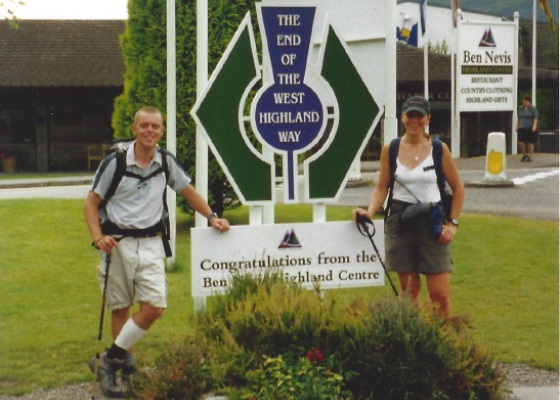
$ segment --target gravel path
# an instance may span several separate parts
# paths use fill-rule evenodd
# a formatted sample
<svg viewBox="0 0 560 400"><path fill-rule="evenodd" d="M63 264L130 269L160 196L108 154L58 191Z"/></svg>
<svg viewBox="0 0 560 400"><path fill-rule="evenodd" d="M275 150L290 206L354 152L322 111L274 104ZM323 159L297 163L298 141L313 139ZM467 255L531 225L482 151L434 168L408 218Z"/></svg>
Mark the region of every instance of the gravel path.
<svg viewBox="0 0 560 400"><path fill-rule="evenodd" d="M523 386L527 387L538 386L559 386L559 373L555 372L536 368L521 364L502 364L501 367L506 371L508 387L518 387ZM91 399L92 393L92 383L82 383L80 384L75 384L50 390L38 390L20 397L0 396L0 400L87 400ZM95 400L108 400L99 390Z"/></svg>

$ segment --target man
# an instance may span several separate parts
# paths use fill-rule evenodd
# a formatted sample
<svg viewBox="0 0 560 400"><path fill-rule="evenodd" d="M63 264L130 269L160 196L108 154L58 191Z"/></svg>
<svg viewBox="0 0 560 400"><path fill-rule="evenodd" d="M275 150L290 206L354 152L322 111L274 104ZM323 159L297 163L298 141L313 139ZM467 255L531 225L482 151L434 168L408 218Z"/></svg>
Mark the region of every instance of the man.
<svg viewBox="0 0 560 400"><path fill-rule="evenodd" d="M157 235L165 212L163 195L167 185L182 195L194 210L208 218L209 224L222 233L229 229L228 221L217 217L203 198L190 184L190 179L172 154L158 150L157 145L164 132L162 113L154 107L142 107L136 113L132 128L135 140L126 151L126 171L114 193L105 204L106 197L117 168L117 153L110 154L102 161L97 171L91 190L88 194L83 211L94 245L99 251L103 267L106 254L111 254L110 278L106 293L106 303L111 312L111 328L114 342L110 349L101 356L98 367L98 375L102 391L110 397L122 397L125 391L117 382L117 374L121 369L124 377L136 372L136 366L131 349L161 315L166 306L167 291L164 262L165 254L162 239ZM139 311L130 317L130 310L135 300L139 303ZM161 167L166 164L168 169L167 173ZM102 276L106 266L99 269ZM91 361L90 368L94 367L95 360Z"/></svg>

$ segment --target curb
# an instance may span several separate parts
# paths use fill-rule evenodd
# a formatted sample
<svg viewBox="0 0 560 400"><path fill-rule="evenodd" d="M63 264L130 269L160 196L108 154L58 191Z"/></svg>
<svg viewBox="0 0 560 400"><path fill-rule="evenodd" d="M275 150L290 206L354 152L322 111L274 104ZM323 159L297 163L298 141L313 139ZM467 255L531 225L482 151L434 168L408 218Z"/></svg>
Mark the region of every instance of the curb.
<svg viewBox="0 0 560 400"><path fill-rule="evenodd" d="M526 386L522 387L512 387L513 400L557 400L559 397L559 388L554 386L536 387L531 387Z"/></svg>
<svg viewBox="0 0 560 400"><path fill-rule="evenodd" d="M515 186L514 182L509 180L505 181L476 181L466 182L464 183L465 187L482 188L511 188Z"/></svg>
<svg viewBox="0 0 560 400"><path fill-rule="evenodd" d="M0 180L0 189L14 189L29 188L52 187L87 185L91 185L94 177L66 177L62 178L31 179Z"/></svg>

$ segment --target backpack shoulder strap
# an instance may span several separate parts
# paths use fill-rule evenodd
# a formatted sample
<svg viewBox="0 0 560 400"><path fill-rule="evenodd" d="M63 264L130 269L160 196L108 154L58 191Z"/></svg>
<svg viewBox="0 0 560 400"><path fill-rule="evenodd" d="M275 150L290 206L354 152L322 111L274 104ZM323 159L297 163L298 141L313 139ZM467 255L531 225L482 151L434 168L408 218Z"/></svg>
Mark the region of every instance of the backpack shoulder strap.
<svg viewBox="0 0 560 400"><path fill-rule="evenodd" d="M443 174L442 165L442 143L440 139L434 138L432 141L433 153L432 155L434 163L435 170L437 178L437 183L443 198L443 192L445 189L445 179Z"/></svg>
<svg viewBox="0 0 560 400"><path fill-rule="evenodd" d="M390 174L390 178L388 183L388 187L389 191L388 196L387 203L385 211L385 220L387 219L391 205L392 201L393 194L394 180L394 176L396 171L398 154L400 143L401 138L396 138L391 141L389 147L389 158Z"/></svg>
<svg viewBox="0 0 560 400"><path fill-rule="evenodd" d="M162 161L162 168L166 178L166 182L169 183L169 178L170 174L168 161L167 159L167 155L172 155L172 153L165 149L157 148L160 153Z"/></svg>
<svg viewBox="0 0 560 400"><path fill-rule="evenodd" d="M163 197L164 215L161 222L163 230L163 235L162 240L165 252L167 257L172 257L172 249L170 243L170 228L169 209L167 201L167 184L169 184L169 180L170 174L168 161L167 156L172 153L164 149L158 148L162 161L162 169L164 173L166 181L166 185L163 193Z"/></svg>
<svg viewBox="0 0 560 400"><path fill-rule="evenodd" d="M390 175L390 183L388 183L392 186L394 180L394 176L396 171L397 163L398 152L401 138L395 138L390 142L389 153Z"/></svg>
<svg viewBox="0 0 560 400"><path fill-rule="evenodd" d="M119 150L114 153L116 160L116 166L114 174L110 185L99 208L101 209L105 207L110 198L114 195L119 184L126 171L126 151Z"/></svg>

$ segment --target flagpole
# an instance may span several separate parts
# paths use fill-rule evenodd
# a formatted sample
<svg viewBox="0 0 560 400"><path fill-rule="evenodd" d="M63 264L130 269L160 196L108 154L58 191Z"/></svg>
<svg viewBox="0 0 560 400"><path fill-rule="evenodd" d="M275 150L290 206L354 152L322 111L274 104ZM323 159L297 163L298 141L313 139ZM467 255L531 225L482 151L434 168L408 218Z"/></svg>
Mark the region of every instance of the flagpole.
<svg viewBox="0 0 560 400"><path fill-rule="evenodd" d="M461 138L461 130L460 111L457 102L457 84L456 80L457 72L457 63L456 65L457 50L459 42L459 34L462 17L462 13L460 8L457 8L454 16L456 19L456 26L454 29L453 49L451 62L452 64L452 109L453 113L452 118L452 123L451 152L453 158L460 158Z"/></svg>
<svg viewBox="0 0 560 400"><path fill-rule="evenodd" d="M175 0L167 0L167 94L167 148L172 154L176 155L176 22ZM173 265L175 261L176 245L176 193L172 190L167 190L167 199L170 227L170 243L172 255L169 260Z"/></svg>
<svg viewBox="0 0 560 400"><path fill-rule="evenodd" d="M453 153L455 137L455 132L456 126L455 122L456 118L455 111L455 64L454 60L455 56L455 45L456 27L454 22L452 28L451 53L450 61L451 63L451 81L450 79L451 87L451 136L451 140L452 154L455 159L456 155ZM453 3L456 0L451 0L451 5L452 21L455 21L456 16L455 13L456 11Z"/></svg>
<svg viewBox="0 0 560 400"><path fill-rule="evenodd" d="M425 0L424 24L424 29L422 41L423 42L424 58L424 97L429 100L430 99L429 94L429 82L428 59L428 44L426 43L426 39L428 31L427 10L428 4L428 0ZM430 125L426 126L427 133L429 133L429 126Z"/></svg>
<svg viewBox="0 0 560 400"><path fill-rule="evenodd" d="M208 0L197 0L196 7L197 35L197 68L197 96L200 96L206 86L208 79ZM208 145L201 131L201 128L197 126L196 133L196 186L197 190L206 201L208 198ZM195 227L205 227L208 223L205 216L196 213L195 222Z"/></svg>
<svg viewBox="0 0 560 400"><path fill-rule="evenodd" d="M519 50L517 46L514 49L514 70L513 101L514 103L512 117L512 129L511 154L513 155L517 154L518 133L516 129L515 130L518 115L518 111L517 102L519 85L518 80L519 73L518 72L518 68ZM519 12L515 11L514 14L514 22L515 26L514 43L519 43Z"/></svg>
<svg viewBox="0 0 560 400"><path fill-rule="evenodd" d="M424 97L429 100L429 80L428 61L428 47L426 43L424 41L424 93Z"/></svg>
<svg viewBox="0 0 560 400"><path fill-rule="evenodd" d="M197 96L201 95L208 81L208 0L196 0L197 40L196 62L197 90ZM201 196L206 200L208 199L208 145L201 131L201 127L197 126L196 131L196 187ZM206 297L202 296L194 298L194 308L195 314L206 309ZM195 227L205 227L208 223L205 217L196 212Z"/></svg>
<svg viewBox="0 0 560 400"><path fill-rule="evenodd" d="M537 42L536 38L537 34L536 25L536 8L537 6L536 1L538 0L533 0L533 19L532 24L533 22L532 37L532 105L536 106L536 50ZM517 101L517 99L514 100Z"/></svg>
<svg viewBox="0 0 560 400"><path fill-rule="evenodd" d="M383 144L389 143L392 139L397 137L398 129L398 124L396 102L397 85L396 84L397 80L396 71L397 49L396 40L391 40L395 34L395 29L397 13L396 0L387 1L387 5L385 10L386 14L385 39L385 71L386 76L385 85L385 107L383 133Z"/></svg>

